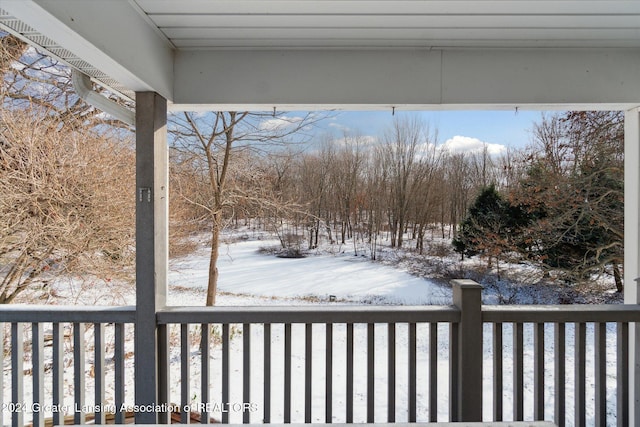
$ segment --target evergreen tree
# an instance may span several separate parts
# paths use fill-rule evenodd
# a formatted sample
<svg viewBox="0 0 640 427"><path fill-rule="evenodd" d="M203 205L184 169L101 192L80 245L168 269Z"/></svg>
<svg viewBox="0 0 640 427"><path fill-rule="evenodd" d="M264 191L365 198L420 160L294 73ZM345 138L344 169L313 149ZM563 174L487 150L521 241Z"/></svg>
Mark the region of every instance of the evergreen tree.
<svg viewBox="0 0 640 427"><path fill-rule="evenodd" d="M531 220L531 215L518 206L513 206L499 194L494 185L490 185L482 190L470 208L467 215L460 225L458 234L453 241L454 250L463 255L472 256L479 255L488 256L490 265L492 258L499 259L503 253L515 251L521 240L521 231Z"/></svg>

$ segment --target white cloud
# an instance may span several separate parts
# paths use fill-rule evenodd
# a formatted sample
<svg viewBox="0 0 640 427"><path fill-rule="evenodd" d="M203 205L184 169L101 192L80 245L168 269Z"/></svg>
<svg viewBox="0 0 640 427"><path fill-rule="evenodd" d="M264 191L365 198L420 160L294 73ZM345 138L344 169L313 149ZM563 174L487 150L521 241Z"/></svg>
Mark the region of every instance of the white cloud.
<svg viewBox="0 0 640 427"><path fill-rule="evenodd" d="M344 125L344 124L333 122L332 122L328 124L328 127L337 129L338 131L345 132L347 133L352 131L352 129L347 126Z"/></svg>
<svg viewBox="0 0 640 427"><path fill-rule="evenodd" d="M499 155L503 153L507 150L507 147L503 145L484 142L476 138L457 135L447 141L440 147L453 153L470 152L481 152L486 147L489 154L492 155Z"/></svg>
<svg viewBox="0 0 640 427"><path fill-rule="evenodd" d="M419 158L430 158L433 154L435 150L436 152L438 147L437 147L432 143L427 142L422 144L417 148L416 153L416 157Z"/></svg>
<svg viewBox="0 0 640 427"><path fill-rule="evenodd" d="M296 116L292 117L283 116L270 119L266 120L260 123L259 128L265 131L279 131L284 130L289 127L295 126L303 120L303 117L298 117Z"/></svg>
<svg viewBox="0 0 640 427"><path fill-rule="evenodd" d="M377 143L379 139L375 136L367 135L359 135L357 136L350 136L338 138L333 140L334 144L340 147L353 145L357 143L361 147L366 147L371 146Z"/></svg>

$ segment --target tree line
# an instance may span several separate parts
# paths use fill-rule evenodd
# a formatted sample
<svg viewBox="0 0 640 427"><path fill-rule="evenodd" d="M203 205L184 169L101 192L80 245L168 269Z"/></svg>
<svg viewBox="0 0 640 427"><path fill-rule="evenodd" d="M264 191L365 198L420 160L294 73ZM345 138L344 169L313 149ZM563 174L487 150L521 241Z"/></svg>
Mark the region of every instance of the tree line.
<svg viewBox="0 0 640 427"><path fill-rule="evenodd" d="M324 138L303 150L295 144L281 144L282 138L273 134L262 134L260 149L241 143L210 151L205 175L219 177L218 165L227 164L224 204L214 197L196 204L211 212L213 200L226 224L248 223L255 220L279 236L283 250L292 255L316 248L322 239L332 244L353 244L357 255L359 250L375 260L380 242L385 241L393 248L407 248L423 253L426 238L453 239L453 248L464 256L483 256L490 267L504 261L529 263L542 269L546 276L567 283L585 282L598 272L612 274L618 291L622 290L621 267L623 256L623 115L619 112L562 112L545 116L532 127L532 144L520 150L510 150L498 156L491 155L486 148L473 152L451 152L437 142L437 132L415 116L396 117L383 134L374 139L357 135ZM308 119L304 119L292 126L296 134ZM208 119L220 122L220 112Z"/></svg>
<svg viewBox="0 0 640 427"><path fill-rule="evenodd" d="M452 238L470 203L481 187L497 181L506 187L512 184L518 166L514 152L495 158L486 149L474 152L448 152L437 140L437 132L415 115L397 116L382 135L375 138L347 134L340 137L304 135L319 119L316 115L293 120L281 117L280 127L261 128L265 116L245 113L239 121L237 113L218 112L198 115L186 114L173 118L170 130L174 136L171 150L179 200L186 203L182 210L190 219L199 218L212 229L212 242L209 302L214 303L217 273L214 269L217 256L221 228L255 221L279 237L283 251L292 256L314 249L321 243L344 245L353 243L355 251L376 259L380 243L387 240L392 248L410 248L422 253L429 237Z"/></svg>

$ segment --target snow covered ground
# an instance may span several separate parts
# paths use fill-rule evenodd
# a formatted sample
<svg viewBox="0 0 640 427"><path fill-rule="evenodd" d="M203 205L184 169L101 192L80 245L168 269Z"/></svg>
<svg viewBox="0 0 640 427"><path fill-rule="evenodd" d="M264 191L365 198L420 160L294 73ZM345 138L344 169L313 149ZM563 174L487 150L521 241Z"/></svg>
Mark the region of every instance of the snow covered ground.
<svg viewBox="0 0 640 427"><path fill-rule="evenodd" d="M440 282L417 277L404 270L339 251L335 254L316 254L306 258L284 259L259 251L278 242L271 240L241 240L222 246L219 261L220 278L217 305L230 306L333 304L397 304L402 305L451 304L451 289ZM168 305L181 306L204 305L208 266L208 250L204 247L193 254L170 262ZM133 304L135 295L132 289L105 282L79 285L71 280L56 286L54 303L102 304L114 301L124 304ZM366 325L355 325L354 422L366 421ZM292 351L293 361L293 422L304 422L304 325L293 325ZM313 379L312 421L324 422L324 325L313 325L313 367ZM271 402L273 422L283 421L284 327L275 324L272 331L273 391ZM376 356L375 405L376 421L386 421L387 330L385 325L377 325L375 330ZM334 422L344 422L346 333L343 325L338 325L334 333ZM407 421L408 326L400 324L397 331L396 358L397 384L397 421ZM251 414L251 422L262 422L263 331L260 325L252 328L251 372L252 384L251 401L259 410ZM438 420L448 421L448 325L440 324L438 336ZM428 325L418 325L417 357L418 381L418 422L428 418L426 374L428 363ZM228 403L244 403L241 388L242 368L242 334L237 327L231 343L231 395ZM525 419L532 419L533 357L531 328L525 326ZM511 368L511 329L505 326L504 343L504 393L505 419L510 420L513 390ZM546 332L545 364L548 370L546 377L546 418L553 416L553 336L550 324ZM197 339L198 325L192 325L191 372L190 396L193 404L200 400L200 358ZM491 334L488 324L485 328L484 389L485 418L491 418L491 383L492 375ZM572 350L573 330L570 324L567 329L567 425L573 425L573 355ZM608 412L615 415L615 335L608 333ZM212 391L211 402L221 404L221 346L215 345L210 358ZM171 401L180 403L180 353L176 346L171 353ZM589 424L593 424L593 378L587 381L587 403ZM127 362L127 403L133 404L132 363L131 358ZM593 373L593 333L588 329L587 372ZM4 402L10 402L10 366L4 365ZM93 379L87 372L87 404L92 404ZM492 288L483 291L483 300L488 303L498 300ZM242 413L230 411L230 422L242 422ZM66 378L72 384L73 367L70 363ZM29 396L30 380L25 380L25 394ZM177 327L172 336L172 342L179 342ZM109 361L106 374L111 378L113 366ZM219 419L221 414L214 411L212 416ZM87 352L88 362L94 356ZM332 295L338 302L329 302ZM5 410L5 422L10 418ZM66 400L72 404L71 395Z"/></svg>
<svg viewBox="0 0 640 427"><path fill-rule="evenodd" d="M259 253L259 249L279 245L276 240L239 241L221 247L219 262L220 278L218 288L220 292L216 305L297 304L301 302L328 302L331 295L341 302L415 305L430 304L451 304L451 292L449 288L412 275L405 271L377 263L373 263L367 258L344 254L333 255L329 254L315 255L304 258L279 258L271 255ZM204 305L203 294L206 290L208 271L208 249L203 248L191 256L171 262L169 280L170 287L168 300L170 305Z"/></svg>

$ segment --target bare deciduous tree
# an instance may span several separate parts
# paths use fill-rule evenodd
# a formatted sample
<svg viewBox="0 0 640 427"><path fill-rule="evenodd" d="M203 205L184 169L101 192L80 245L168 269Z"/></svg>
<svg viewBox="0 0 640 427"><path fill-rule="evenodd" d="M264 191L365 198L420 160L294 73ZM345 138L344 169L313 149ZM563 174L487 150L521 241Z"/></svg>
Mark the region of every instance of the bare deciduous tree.
<svg viewBox="0 0 640 427"><path fill-rule="evenodd" d="M386 132L380 147L382 157L384 161L383 166L388 172L389 206L388 204L389 225L391 229L391 247L402 247L404 234L408 219L413 196L412 192L419 178L416 174L420 164L420 150L430 142L433 143L428 127L416 117L407 117L394 120L392 128Z"/></svg>
<svg viewBox="0 0 640 427"><path fill-rule="evenodd" d="M211 227L211 248L206 302L207 306L214 305L217 291L218 275L217 264L221 234L225 225L225 221L231 217L230 213L240 200L247 197L240 187L233 183L241 181L240 175L253 173L236 165L235 160L241 153L253 151L267 151L274 145L291 143L294 136L298 140L306 139L302 132L319 120L320 116L310 114L305 117L288 118L282 115L275 115L245 112L213 112L205 114L197 114L186 112L181 115L175 116L172 121L172 133L174 137L175 149L183 153L187 152L197 156L203 167L209 185L207 197L200 205L207 212Z"/></svg>
<svg viewBox="0 0 640 427"><path fill-rule="evenodd" d="M125 264L132 259L133 224L133 203L130 197L133 185L133 153L106 138L90 133L58 129L50 123L49 118L27 110L11 111L3 110L0 116L0 223L0 303L9 303L46 272L91 272L99 275L103 265Z"/></svg>
<svg viewBox="0 0 640 427"><path fill-rule="evenodd" d="M103 266L126 265L132 259L133 225L133 201L129 196L133 187L134 157L129 143L121 143L109 137L111 126L98 118L99 112L82 102L70 89L70 72L10 35L2 34L0 38L0 70L3 79L0 83L0 207L0 303L10 303L36 281L49 273L58 272L87 273L111 277L123 268L103 270Z"/></svg>

